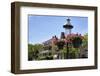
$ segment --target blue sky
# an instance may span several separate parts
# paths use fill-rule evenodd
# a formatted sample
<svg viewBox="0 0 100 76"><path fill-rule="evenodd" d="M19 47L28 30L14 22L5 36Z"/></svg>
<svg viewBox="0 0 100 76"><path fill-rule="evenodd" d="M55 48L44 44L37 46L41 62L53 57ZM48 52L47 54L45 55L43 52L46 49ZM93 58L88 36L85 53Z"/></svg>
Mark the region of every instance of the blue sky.
<svg viewBox="0 0 100 76"><path fill-rule="evenodd" d="M52 36L56 35L59 39L60 38L61 32L65 32L65 28L64 30L63 25L67 23L66 19L69 18L66 16L45 16L39 15L41 16L37 15L29 15L28 18L28 43L34 44L39 43L41 43L52 38ZM71 24L75 27L72 29L72 33L79 33L83 35L88 32L88 18L86 17L77 17L71 16L69 17L71 20Z"/></svg>

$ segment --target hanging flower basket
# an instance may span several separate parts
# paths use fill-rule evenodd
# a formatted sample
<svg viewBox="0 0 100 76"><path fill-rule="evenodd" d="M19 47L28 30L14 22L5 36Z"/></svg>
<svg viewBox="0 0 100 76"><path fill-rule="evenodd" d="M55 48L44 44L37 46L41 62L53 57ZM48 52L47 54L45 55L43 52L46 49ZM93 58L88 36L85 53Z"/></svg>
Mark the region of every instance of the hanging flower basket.
<svg viewBox="0 0 100 76"><path fill-rule="evenodd" d="M52 38L52 40L53 44L57 45L58 49L63 49L64 45L68 44L72 44L74 48L79 48L82 44L83 36L80 35L82 34L77 34L79 33L75 34L70 34L66 35L66 37L62 40L57 38L56 36Z"/></svg>
<svg viewBox="0 0 100 76"><path fill-rule="evenodd" d="M82 42L83 36L80 35L82 34L77 34L79 33L75 34L68 34L66 38L68 42L69 40L72 44L74 48L79 48L81 46Z"/></svg>
<svg viewBox="0 0 100 76"><path fill-rule="evenodd" d="M65 42L63 41L58 41L57 44L58 49L63 49L63 48L65 44Z"/></svg>
<svg viewBox="0 0 100 76"><path fill-rule="evenodd" d="M79 48L80 47L82 43L82 39L79 37L77 37L73 39L72 42L74 48Z"/></svg>

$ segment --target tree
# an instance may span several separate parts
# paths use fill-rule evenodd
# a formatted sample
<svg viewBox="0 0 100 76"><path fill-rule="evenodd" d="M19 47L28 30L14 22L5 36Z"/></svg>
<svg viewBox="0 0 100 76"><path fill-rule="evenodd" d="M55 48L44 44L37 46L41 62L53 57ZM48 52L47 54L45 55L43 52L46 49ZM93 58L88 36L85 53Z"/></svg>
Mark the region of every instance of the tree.
<svg viewBox="0 0 100 76"><path fill-rule="evenodd" d="M32 44L28 44L28 60L33 60L33 45Z"/></svg>
<svg viewBox="0 0 100 76"><path fill-rule="evenodd" d="M82 47L86 48L88 45L88 33L87 33L84 35Z"/></svg>
<svg viewBox="0 0 100 76"><path fill-rule="evenodd" d="M43 49L44 51L43 45L41 44L37 44L31 45L33 44L28 44L28 60L37 60L39 56L39 54Z"/></svg>

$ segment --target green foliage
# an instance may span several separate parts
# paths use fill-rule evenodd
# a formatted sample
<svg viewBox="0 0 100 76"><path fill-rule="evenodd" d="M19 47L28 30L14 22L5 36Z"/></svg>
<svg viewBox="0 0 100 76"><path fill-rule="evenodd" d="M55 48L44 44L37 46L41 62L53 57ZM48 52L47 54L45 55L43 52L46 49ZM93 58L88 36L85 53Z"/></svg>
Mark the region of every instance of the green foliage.
<svg viewBox="0 0 100 76"><path fill-rule="evenodd" d="M28 44L28 60L33 60L38 59L38 56L39 52L43 50L43 45L42 44L38 44L32 45L33 44Z"/></svg>
<svg viewBox="0 0 100 76"><path fill-rule="evenodd" d="M37 44L33 45L33 51L38 51L38 52L43 50L43 45L41 44Z"/></svg>
<svg viewBox="0 0 100 76"><path fill-rule="evenodd" d="M33 45L32 44L28 44L28 60L33 60Z"/></svg>
<svg viewBox="0 0 100 76"><path fill-rule="evenodd" d="M75 48L73 47L71 48L70 49L70 53L72 57L73 58L77 58L78 55L80 51L79 52L79 48Z"/></svg>
<svg viewBox="0 0 100 76"><path fill-rule="evenodd" d="M51 55L49 56L42 56L37 59L39 60L52 60L53 58L53 56Z"/></svg>
<svg viewBox="0 0 100 76"><path fill-rule="evenodd" d="M52 46L50 45L46 45L42 48L45 50L51 50L52 48Z"/></svg>
<svg viewBox="0 0 100 76"><path fill-rule="evenodd" d="M66 45L61 45L65 43L63 43L59 45L60 46L62 47L60 49L59 47L58 49L58 45L53 46L49 45L37 44L32 45L34 44L28 44L28 60L52 60L54 56L57 52L60 52L61 54L60 53L61 59L66 59L68 51L67 51L69 48L69 54L68 55L69 57L67 58L71 59L72 57L72 59L77 58L79 58L80 50L86 48L87 50L88 44L88 33L86 33L86 34L81 37L83 37L82 40L82 45L80 47L76 48L74 48L72 43L69 43L68 46L69 47L67 50L67 45L65 44ZM48 51L52 53L51 54L47 54L49 53L47 52L46 55L42 55L41 53L42 51L46 51L46 50L50 50Z"/></svg>
<svg viewBox="0 0 100 76"><path fill-rule="evenodd" d="M84 48L88 46L88 33L87 33L84 35L82 47L84 47Z"/></svg>

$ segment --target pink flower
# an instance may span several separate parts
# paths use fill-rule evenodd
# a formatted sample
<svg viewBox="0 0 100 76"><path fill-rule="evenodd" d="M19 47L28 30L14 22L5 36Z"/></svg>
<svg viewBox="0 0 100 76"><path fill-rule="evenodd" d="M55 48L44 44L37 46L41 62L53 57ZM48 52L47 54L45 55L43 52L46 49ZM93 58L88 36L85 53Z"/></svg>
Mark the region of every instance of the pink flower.
<svg viewBox="0 0 100 76"><path fill-rule="evenodd" d="M57 44L58 40L58 38L54 36L52 38L52 43Z"/></svg>
<svg viewBox="0 0 100 76"><path fill-rule="evenodd" d="M76 38L78 38L83 39L84 37L80 34L77 33L77 34L72 33L72 34L65 35L65 39L61 40L63 39L59 39L55 36L52 37L52 43L56 44L55 45L60 42L64 42L63 41L66 43L72 43L72 41Z"/></svg>

